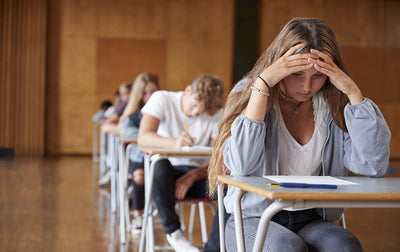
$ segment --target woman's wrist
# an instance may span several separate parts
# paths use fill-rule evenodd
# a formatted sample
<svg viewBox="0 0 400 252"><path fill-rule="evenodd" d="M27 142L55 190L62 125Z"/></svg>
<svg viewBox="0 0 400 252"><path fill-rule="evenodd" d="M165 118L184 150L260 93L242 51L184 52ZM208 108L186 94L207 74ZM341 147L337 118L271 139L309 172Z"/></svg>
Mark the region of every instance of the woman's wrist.
<svg viewBox="0 0 400 252"><path fill-rule="evenodd" d="M345 94L346 94L349 99L351 105L355 105L363 101L363 99L364 99L360 89L358 87L354 82L354 85L350 88L349 88Z"/></svg>
<svg viewBox="0 0 400 252"><path fill-rule="evenodd" d="M270 90L261 79L257 77L253 85L255 88L265 93L269 93Z"/></svg>
<svg viewBox="0 0 400 252"><path fill-rule="evenodd" d="M351 93L353 94L348 95L349 100L351 105L355 105L362 102L364 99L364 98L360 90L357 87L357 91L353 92Z"/></svg>
<svg viewBox="0 0 400 252"><path fill-rule="evenodd" d="M265 82L267 83L269 88L272 88L277 83L274 83L273 76L271 76L271 70L268 68L267 68L258 75L257 79L259 79L263 81L263 82L265 86Z"/></svg>

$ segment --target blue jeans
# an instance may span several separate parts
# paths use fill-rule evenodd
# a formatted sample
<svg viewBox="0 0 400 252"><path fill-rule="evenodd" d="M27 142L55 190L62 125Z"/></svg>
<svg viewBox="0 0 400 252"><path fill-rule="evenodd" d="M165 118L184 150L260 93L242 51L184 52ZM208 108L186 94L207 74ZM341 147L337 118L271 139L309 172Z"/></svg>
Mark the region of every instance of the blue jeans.
<svg viewBox="0 0 400 252"><path fill-rule="evenodd" d="M292 251L301 252L313 251L336 252L348 252L352 251L356 252L363 251L362 245L356 237L347 230L333 223L325 221L316 213L314 209L299 211L281 211L275 215L269 225L263 248L263 251L274 252L283 251L288 252ZM260 217L248 217L243 219L245 246L245 251L252 251ZM226 246L228 251L237 251L236 244L234 222L234 218L232 214L227 221L226 226Z"/></svg>
<svg viewBox="0 0 400 252"><path fill-rule="evenodd" d="M152 196L158 211L164 230L168 235L180 228L180 224L179 217L175 211L176 198L175 197L175 181L189 171L196 168L192 166L172 166L168 159L158 161L155 168L153 190ZM207 197L207 180L204 178L196 181L188 191L186 197Z"/></svg>

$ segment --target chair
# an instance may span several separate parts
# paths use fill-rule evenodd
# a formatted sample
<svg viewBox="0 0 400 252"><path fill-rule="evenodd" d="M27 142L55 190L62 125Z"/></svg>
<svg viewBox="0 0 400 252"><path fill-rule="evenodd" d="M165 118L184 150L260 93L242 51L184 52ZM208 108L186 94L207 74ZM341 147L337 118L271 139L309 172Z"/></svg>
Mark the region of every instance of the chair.
<svg viewBox="0 0 400 252"><path fill-rule="evenodd" d="M339 220L340 226L344 228L345 230L346 228L345 216L343 212Z"/></svg>
<svg viewBox="0 0 400 252"><path fill-rule="evenodd" d="M212 210L213 216L216 214L216 209L213 203L213 199L206 197L203 197L199 198L186 198L182 200L178 201L179 208L179 212L181 223L181 229L185 231L186 228L184 220L184 214L182 204L183 203L191 204L190 216L189 218L188 233L191 234L193 233L194 220L195 216L196 206L200 207L199 208L199 212L200 222L201 226L202 240L204 244L207 242L208 237L206 221L206 217L204 208L204 204L208 204Z"/></svg>
<svg viewBox="0 0 400 252"><path fill-rule="evenodd" d="M154 173L155 167L158 161L164 159L177 156L178 157L183 155L175 152L177 151L169 151L165 152L157 150L148 150L144 149L145 155L144 165L145 171L145 203L143 225L142 231L140 239L139 250L140 252L147 251L153 251L159 249L171 249L169 246L164 248L165 247L155 246L154 239L153 214L152 198L151 196L152 192L152 188L154 180ZM208 153L206 154L197 154L197 153L188 156L185 152L184 157L193 156L197 158L203 158L209 157ZM202 240L207 240L207 236L206 238ZM202 215L205 216L205 214Z"/></svg>

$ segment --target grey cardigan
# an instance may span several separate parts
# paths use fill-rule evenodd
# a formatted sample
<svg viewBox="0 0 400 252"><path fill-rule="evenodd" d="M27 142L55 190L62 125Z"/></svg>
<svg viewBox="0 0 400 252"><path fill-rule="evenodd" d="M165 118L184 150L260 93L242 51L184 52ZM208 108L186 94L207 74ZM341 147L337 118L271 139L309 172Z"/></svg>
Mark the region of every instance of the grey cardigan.
<svg viewBox="0 0 400 252"><path fill-rule="evenodd" d="M375 103L368 98L364 98L364 101L356 105L347 104L344 111L348 133L342 130L333 122L332 118L328 112L327 138L324 145L321 176L344 176L348 174L347 169L354 173L367 176L378 177L384 175L388 166L390 153L389 148L391 133L381 112ZM231 127L231 136L226 142L223 153L225 165L229 168L232 176L254 176L279 175L278 158L279 132L275 123L276 119L276 111L272 108L262 122L252 120L242 115L236 118ZM246 193L242 199L242 210L243 216L260 216L264 210L272 201L252 193ZM318 209L318 213L326 220L333 221L339 218L344 209L330 209ZM233 205L236 188L229 186L227 194L224 199L225 206L228 213L233 213Z"/></svg>

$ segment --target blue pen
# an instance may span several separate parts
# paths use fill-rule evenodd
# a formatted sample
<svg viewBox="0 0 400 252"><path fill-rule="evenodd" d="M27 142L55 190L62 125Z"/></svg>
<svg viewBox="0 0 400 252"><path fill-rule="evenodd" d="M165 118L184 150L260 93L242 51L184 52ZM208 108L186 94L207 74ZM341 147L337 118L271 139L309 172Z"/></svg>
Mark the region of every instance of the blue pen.
<svg viewBox="0 0 400 252"><path fill-rule="evenodd" d="M312 184L300 183L296 183L282 182L278 184L280 185L278 186L284 187L301 188L315 188L332 189L337 189L337 185L325 184Z"/></svg>

